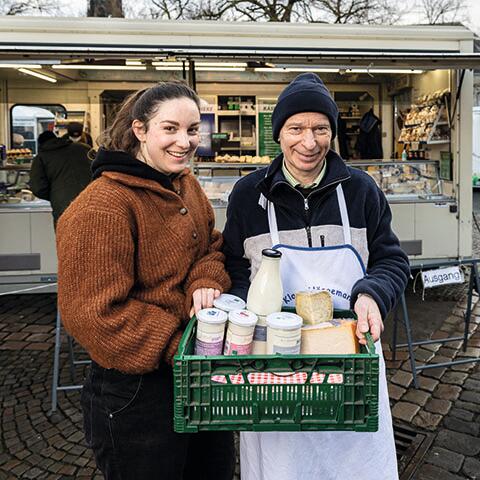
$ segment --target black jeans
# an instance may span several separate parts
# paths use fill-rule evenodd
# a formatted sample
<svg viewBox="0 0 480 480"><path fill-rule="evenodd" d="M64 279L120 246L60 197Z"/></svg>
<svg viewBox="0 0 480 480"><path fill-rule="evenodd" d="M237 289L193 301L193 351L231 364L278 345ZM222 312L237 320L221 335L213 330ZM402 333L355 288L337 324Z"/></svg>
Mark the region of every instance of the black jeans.
<svg viewBox="0 0 480 480"><path fill-rule="evenodd" d="M105 369L92 362L90 373L83 388L81 401L84 415L84 427L87 442L94 452L97 465L108 480L232 480L236 461L232 432L207 432L195 434L178 434L173 431L173 373L171 367L164 365L154 372L143 375L128 375L112 369Z"/></svg>

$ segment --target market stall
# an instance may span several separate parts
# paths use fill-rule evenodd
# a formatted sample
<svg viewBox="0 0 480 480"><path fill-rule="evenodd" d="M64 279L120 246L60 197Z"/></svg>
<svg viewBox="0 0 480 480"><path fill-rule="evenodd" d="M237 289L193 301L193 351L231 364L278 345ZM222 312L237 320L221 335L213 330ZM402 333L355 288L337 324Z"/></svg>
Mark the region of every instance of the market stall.
<svg viewBox="0 0 480 480"><path fill-rule="evenodd" d="M218 228L222 229L229 192L237 178L269 163L280 150L271 135L270 122L276 98L286 84L301 72L312 71L319 74L332 92L340 110L338 142L332 146L351 164L367 171L386 193L393 212L393 225L408 253L415 259L462 258L471 256L471 185L473 76L470 69L480 63L479 54L473 54L473 34L464 27L383 27L337 25L253 24L210 22L161 22L108 19L110 28L106 29L95 19L60 19L53 24L41 18L0 18L0 62L7 67L0 69L0 114L5 121L0 133L0 142L11 148L13 130L10 116L13 106L34 104L63 106L63 123L75 117L95 139L110 122L116 107L129 92L158 81L182 77L195 87L202 99L201 147L192 166L215 207ZM31 281L55 276L53 229L50 219L44 216L41 221L43 229L50 229L50 236L42 238L37 221L29 221L30 232L19 234L22 238L41 238L46 253L40 269L0 272L4 283L18 280L17 275L23 275ZM20 252L13 252L10 240L1 243L0 258L4 255L38 253L40 247L32 241ZM32 65L22 68L49 77L45 79L25 75L18 70L27 60ZM21 202L15 211L25 210L34 215L32 207ZM366 122L375 124L375 132L364 130ZM14 195L21 197L21 188Z"/></svg>

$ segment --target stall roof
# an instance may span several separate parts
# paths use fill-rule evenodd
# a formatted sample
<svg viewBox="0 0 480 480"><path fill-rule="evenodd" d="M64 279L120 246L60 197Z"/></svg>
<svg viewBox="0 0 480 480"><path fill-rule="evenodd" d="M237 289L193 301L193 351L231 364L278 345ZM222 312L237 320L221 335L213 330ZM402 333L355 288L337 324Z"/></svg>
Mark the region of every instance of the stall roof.
<svg viewBox="0 0 480 480"><path fill-rule="evenodd" d="M107 59L174 57L181 59L198 59L207 58L247 60L332 66L341 66L439 69L444 68L480 68L480 53L473 53L474 34L463 26L382 26L271 23L258 23L194 21L165 21L91 18L0 17L0 60L7 61L23 59L51 61L78 61L86 58Z"/></svg>

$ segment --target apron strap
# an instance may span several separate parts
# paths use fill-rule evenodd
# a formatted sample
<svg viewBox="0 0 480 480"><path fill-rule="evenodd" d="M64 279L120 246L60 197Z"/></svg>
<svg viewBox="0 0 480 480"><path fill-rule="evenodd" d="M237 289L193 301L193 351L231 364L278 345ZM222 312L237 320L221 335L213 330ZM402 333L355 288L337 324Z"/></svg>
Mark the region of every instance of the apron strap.
<svg viewBox="0 0 480 480"><path fill-rule="evenodd" d="M341 184L339 184L336 189L340 212L343 226L344 236L344 241L346 245L351 245L351 236L350 227L347 208L345 199L343 191Z"/></svg>
<svg viewBox="0 0 480 480"><path fill-rule="evenodd" d="M275 210L274 204L267 200L267 211L269 227L272 244L272 247L280 244L278 228Z"/></svg>

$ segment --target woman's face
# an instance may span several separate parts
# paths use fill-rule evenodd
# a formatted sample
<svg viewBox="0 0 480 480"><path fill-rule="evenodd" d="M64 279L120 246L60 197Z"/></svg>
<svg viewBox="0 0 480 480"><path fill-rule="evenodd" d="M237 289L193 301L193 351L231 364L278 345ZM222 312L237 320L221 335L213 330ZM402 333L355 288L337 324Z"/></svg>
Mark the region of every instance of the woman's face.
<svg viewBox="0 0 480 480"><path fill-rule="evenodd" d="M199 143L200 114L196 103L190 99L185 97L165 101L159 104L155 114L149 121L147 126L139 120L134 120L132 124L133 131L140 142L140 146L137 157L153 168L168 175L179 173L188 165Z"/></svg>

